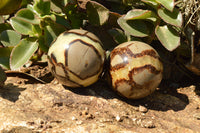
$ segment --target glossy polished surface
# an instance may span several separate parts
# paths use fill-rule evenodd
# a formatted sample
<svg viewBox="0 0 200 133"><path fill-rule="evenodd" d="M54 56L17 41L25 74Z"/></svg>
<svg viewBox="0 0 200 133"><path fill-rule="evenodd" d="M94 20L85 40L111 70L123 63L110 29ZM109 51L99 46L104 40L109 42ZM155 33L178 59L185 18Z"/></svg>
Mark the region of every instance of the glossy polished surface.
<svg viewBox="0 0 200 133"><path fill-rule="evenodd" d="M92 84L97 81L103 69L103 66L105 58L105 52L102 47L101 42L95 35L87 31L83 30L76 29L74 30L70 30L67 32L62 33L52 44L48 52L48 59L49 67L54 76L58 79L59 82L67 86L72 87L84 87Z"/></svg>
<svg viewBox="0 0 200 133"><path fill-rule="evenodd" d="M150 94L154 91L161 81L162 80L162 76L163 66L159 56L157 52L152 47L147 44L141 42L135 41L130 41L132 42L128 42L121 44L112 51L110 55L110 75L113 89L115 90L121 95L128 98L135 99L142 98Z"/></svg>

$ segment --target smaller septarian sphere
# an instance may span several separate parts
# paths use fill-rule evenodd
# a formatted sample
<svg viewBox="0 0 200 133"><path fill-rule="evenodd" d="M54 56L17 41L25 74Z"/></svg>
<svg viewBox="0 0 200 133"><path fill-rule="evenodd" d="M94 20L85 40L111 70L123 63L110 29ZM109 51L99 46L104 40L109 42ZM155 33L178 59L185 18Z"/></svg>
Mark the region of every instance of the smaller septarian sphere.
<svg viewBox="0 0 200 133"><path fill-rule="evenodd" d="M105 52L103 48L101 42L95 35L90 32L86 31L87 30L73 29L75 30L70 30L59 35L56 40L53 41L51 45L48 52L48 63L50 70L60 83L69 87L85 87L90 85L97 81L102 72L105 58Z"/></svg>
<svg viewBox="0 0 200 133"><path fill-rule="evenodd" d="M145 43L137 41L130 41L119 45L111 51L110 56L110 64L109 73L111 78L111 82L113 89L119 93L121 95L127 98L133 99L137 99L142 98L150 94L157 88L160 83L162 79L163 66L159 56L155 49L152 48L152 47Z"/></svg>

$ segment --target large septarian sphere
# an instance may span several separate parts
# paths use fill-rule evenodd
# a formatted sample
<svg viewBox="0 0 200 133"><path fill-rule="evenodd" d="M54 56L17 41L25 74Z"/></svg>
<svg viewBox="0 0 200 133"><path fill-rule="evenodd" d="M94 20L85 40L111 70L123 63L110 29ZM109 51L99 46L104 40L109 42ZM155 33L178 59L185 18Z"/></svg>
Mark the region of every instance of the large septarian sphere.
<svg viewBox="0 0 200 133"><path fill-rule="evenodd" d="M163 66L159 56L155 49L152 48L152 47L145 43L137 41L129 41L131 42L126 42L116 47L110 54L110 64L109 73L111 78L111 82L113 89L119 93L121 95L127 98L133 99L137 99L142 98L150 94L157 88L160 83L162 79Z"/></svg>
<svg viewBox="0 0 200 133"><path fill-rule="evenodd" d="M90 32L86 31L87 30L73 29L75 30L70 30L61 34L57 38L51 45L48 52L48 64L50 69L52 73L57 79L60 83L69 87L85 87L90 85L97 81L102 72L105 58L105 52L102 46L101 42L95 35Z"/></svg>

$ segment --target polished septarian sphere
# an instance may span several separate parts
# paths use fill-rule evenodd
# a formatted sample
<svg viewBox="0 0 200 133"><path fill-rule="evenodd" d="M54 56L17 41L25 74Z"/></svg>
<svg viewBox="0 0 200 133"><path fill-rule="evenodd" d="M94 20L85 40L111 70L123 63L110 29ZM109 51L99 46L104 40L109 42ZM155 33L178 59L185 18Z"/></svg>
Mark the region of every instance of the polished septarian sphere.
<svg viewBox="0 0 200 133"><path fill-rule="evenodd" d="M85 87L90 85L97 81L103 70L103 68L105 57L105 52L103 48L102 47L101 41L92 33L85 30L75 29L74 30L70 30L59 35L55 41L53 41L49 49L48 54L48 63L50 70L60 83L69 87Z"/></svg>
<svg viewBox="0 0 200 133"><path fill-rule="evenodd" d="M157 88L160 83L162 79L163 66L159 56L155 49L152 48L152 47L145 43L137 41L129 41L131 42L126 42L117 46L110 54L110 64L109 73L111 80L112 88L116 91L121 95L127 98L133 99L137 99L142 98L150 94Z"/></svg>

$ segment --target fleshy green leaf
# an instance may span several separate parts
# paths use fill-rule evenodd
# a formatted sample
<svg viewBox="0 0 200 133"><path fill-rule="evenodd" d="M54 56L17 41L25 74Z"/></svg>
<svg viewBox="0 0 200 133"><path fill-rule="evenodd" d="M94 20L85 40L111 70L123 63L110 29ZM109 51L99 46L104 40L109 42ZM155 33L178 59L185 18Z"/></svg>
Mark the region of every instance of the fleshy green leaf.
<svg viewBox="0 0 200 133"><path fill-rule="evenodd" d="M97 26L102 25L106 23L109 17L109 10L107 8L100 4L94 1L89 1L88 3L87 1L86 7L88 18L90 23Z"/></svg>
<svg viewBox="0 0 200 133"><path fill-rule="evenodd" d="M1 42L5 47L14 46L18 44L20 42L21 36L20 34L12 30L7 30L3 31L0 35L0 40Z"/></svg>
<svg viewBox="0 0 200 133"><path fill-rule="evenodd" d="M34 0L22 0L21 7L25 7L26 6Z"/></svg>
<svg viewBox="0 0 200 133"><path fill-rule="evenodd" d="M153 11L148 10L136 9L132 9L134 10L130 10L124 17L124 19L128 20L143 19L150 20L154 22L157 20L156 17L155 13L151 12Z"/></svg>
<svg viewBox="0 0 200 133"><path fill-rule="evenodd" d="M162 44L167 50L172 51L177 48L180 44L180 39L179 34L171 27L166 25L164 26L157 26L155 30L156 35Z"/></svg>
<svg viewBox="0 0 200 133"><path fill-rule="evenodd" d="M61 16L57 15L55 16L56 18L56 23L60 24L66 27L67 29L71 29L71 24L70 26L69 20L65 19L65 16Z"/></svg>
<svg viewBox="0 0 200 133"><path fill-rule="evenodd" d="M172 12L174 8L174 4L175 6L174 1L175 0L156 0L157 2L161 4L170 11Z"/></svg>
<svg viewBox="0 0 200 133"><path fill-rule="evenodd" d="M42 35L42 30L39 25L33 25L32 30L34 34L34 36L37 36L38 37Z"/></svg>
<svg viewBox="0 0 200 133"><path fill-rule="evenodd" d="M27 6L27 10L28 9L37 14L38 15L39 15L34 9L32 4L28 4Z"/></svg>
<svg viewBox="0 0 200 133"><path fill-rule="evenodd" d="M7 23L1 23L0 26L0 33L4 31L5 30L7 30L12 29L11 25Z"/></svg>
<svg viewBox="0 0 200 133"><path fill-rule="evenodd" d="M77 0L51 0L51 10L52 10L56 12L62 12L62 9L68 4L76 4L77 2Z"/></svg>
<svg viewBox="0 0 200 133"><path fill-rule="evenodd" d="M74 29L78 29L82 26L83 22L83 21L85 14L81 13L83 12L78 12L78 5L75 3L70 3L72 4L67 4L67 6L63 9L65 14L66 14L68 19L70 22L72 28Z"/></svg>
<svg viewBox="0 0 200 133"><path fill-rule="evenodd" d="M123 16L118 19L118 23L123 30L131 35L138 37L144 37L148 36L150 31L149 30L145 23L143 21L139 20L126 20L125 21L124 16Z"/></svg>
<svg viewBox="0 0 200 133"><path fill-rule="evenodd" d="M40 22L39 18L29 9L25 8L27 9L22 9L17 12L15 16L19 19L24 21L25 22L33 24L39 24Z"/></svg>
<svg viewBox="0 0 200 133"><path fill-rule="evenodd" d="M159 5L157 1L155 0L141 0L141 1L154 8L155 9L157 9Z"/></svg>
<svg viewBox="0 0 200 133"><path fill-rule="evenodd" d="M112 25L114 27L118 27L119 26L117 22L117 21L122 15L119 14L115 12L109 12L109 15L108 24Z"/></svg>
<svg viewBox="0 0 200 133"><path fill-rule="evenodd" d="M120 44L127 41L127 37L126 36L122 30L115 28L116 29L112 29L108 30L108 33L113 37L114 41L118 44Z"/></svg>
<svg viewBox="0 0 200 133"><path fill-rule="evenodd" d="M5 20L4 20L3 16L0 16L0 25L2 22L3 24Z"/></svg>
<svg viewBox="0 0 200 133"><path fill-rule="evenodd" d="M37 39L33 38L26 38L22 40L21 41L15 48L14 47L11 53L10 60L10 66L11 70L16 70L21 68L19 67L21 67L28 61L38 48L38 46Z"/></svg>
<svg viewBox="0 0 200 133"><path fill-rule="evenodd" d="M33 9L39 14L42 16L49 15L50 13L50 1L39 0L35 0L35 4L33 5Z"/></svg>
<svg viewBox="0 0 200 133"><path fill-rule="evenodd" d="M38 41L40 50L42 50L42 51L47 53L49 48L49 47L46 41L48 40L45 40L45 37L40 37Z"/></svg>
<svg viewBox="0 0 200 133"><path fill-rule="evenodd" d="M39 46L42 47L49 47L53 40L57 38L58 35L65 31L66 31L65 27L52 21L52 22L49 23L44 29L44 37L45 41L44 39L45 44L40 44L42 45L46 45L44 46Z"/></svg>
<svg viewBox="0 0 200 133"><path fill-rule="evenodd" d="M158 14L165 22L175 26L181 27L182 23L182 15L180 11L176 8L174 8L173 12L171 12L168 10L164 8L160 8L158 11Z"/></svg>
<svg viewBox="0 0 200 133"><path fill-rule="evenodd" d="M0 0L0 15L8 15L13 13L18 9L20 8L22 0Z"/></svg>
<svg viewBox="0 0 200 133"><path fill-rule="evenodd" d="M60 13L62 12L62 8L64 7L60 2L62 1L58 0L60 1L56 0L51 0L51 10L55 12Z"/></svg>
<svg viewBox="0 0 200 133"><path fill-rule="evenodd" d="M62 28L58 26L59 28L60 29L56 29L56 27L50 26L51 25L45 27L45 38L47 42L47 45L50 46L51 42L61 33L65 31L65 30L62 26Z"/></svg>
<svg viewBox="0 0 200 133"><path fill-rule="evenodd" d="M32 24L25 22L16 17L12 17L10 20L12 26L14 30L15 30L20 33L24 35L29 35L27 34L32 33Z"/></svg>
<svg viewBox="0 0 200 133"><path fill-rule="evenodd" d="M9 61L11 50L12 52L12 47L1 47L0 50L0 65L5 69L10 69L9 65Z"/></svg>

